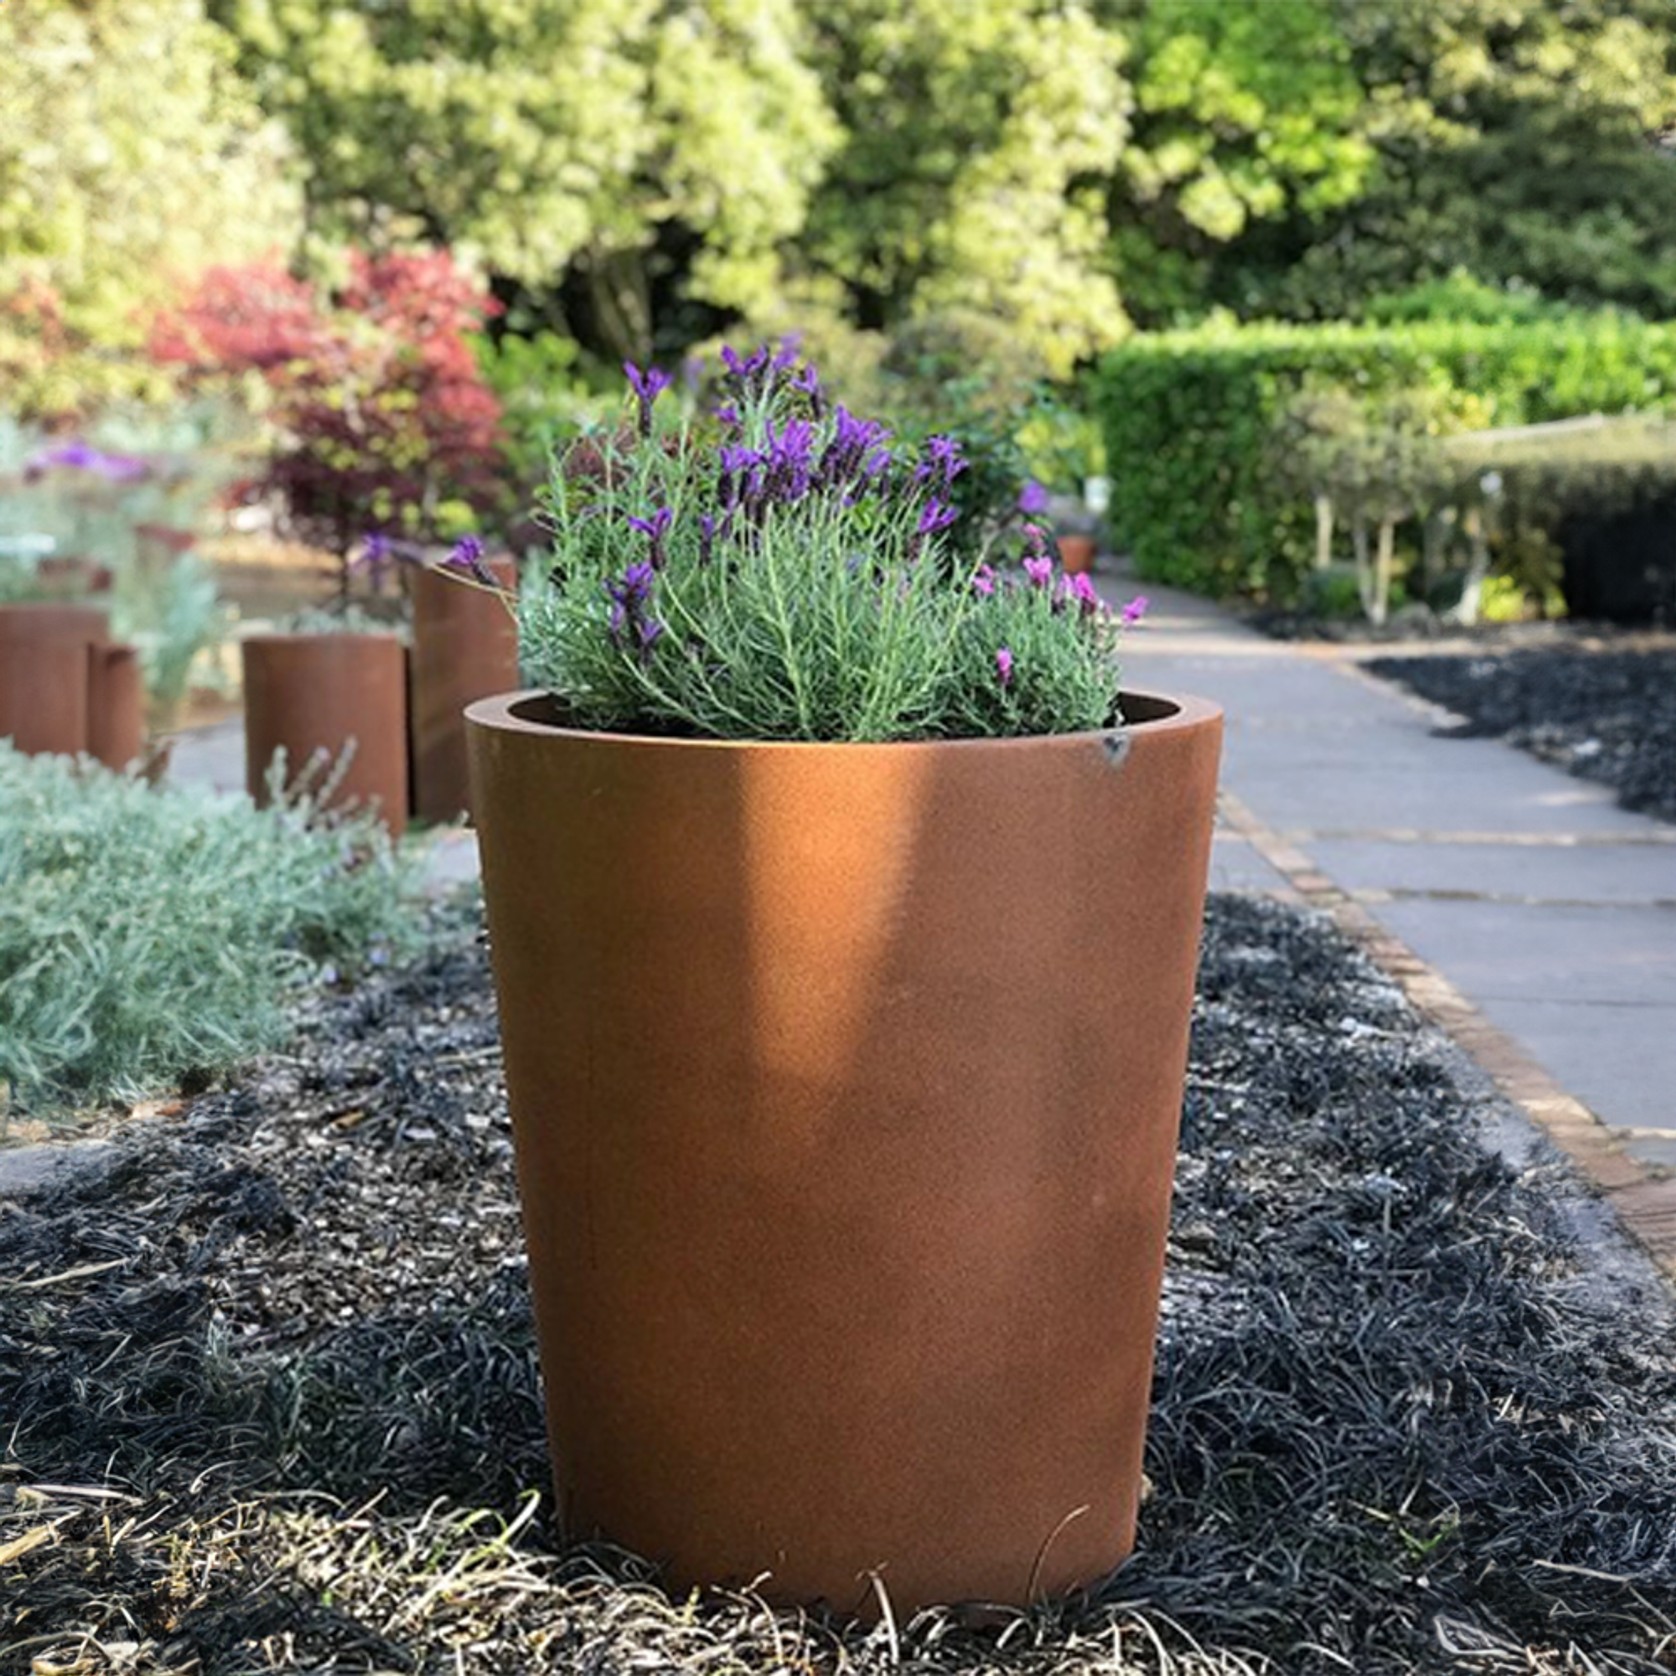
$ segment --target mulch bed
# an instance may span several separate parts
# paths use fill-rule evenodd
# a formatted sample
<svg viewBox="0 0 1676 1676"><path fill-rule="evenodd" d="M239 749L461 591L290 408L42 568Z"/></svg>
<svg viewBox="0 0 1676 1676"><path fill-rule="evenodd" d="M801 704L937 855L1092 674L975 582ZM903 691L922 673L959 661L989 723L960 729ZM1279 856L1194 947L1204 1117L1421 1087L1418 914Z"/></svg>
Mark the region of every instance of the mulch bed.
<svg viewBox="0 0 1676 1676"><path fill-rule="evenodd" d="M168 1120L148 1120L82 1175L0 1212L0 1671L53 1673L315 1671L1090 1672L1655 1672L1676 1663L1676 1326L1661 1285L1624 1255L1609 1278L1574 1236L1581 1196L1555 1162L1510 1162L1483 1144L1501 1115L1382 977L1325 925L1268 902L1220 897L1211 908L1184 1131L1139 1555L1098 1592L1016 1614L934 1611L868 1628L769 1608L743 1593L670 1599L645 1561L604 1547L558 1548L543 1523L545 1450L493 1014L482 950L467 939L311 1014L296 1049Z"/></svg>
<svg viewBox="0 0 1676 1676"><path fill-rule="evenodd" d="M1624 806L1676 822L1676 646L1618 647L1609 642L1508 650L1490 655L1390 657L1373 660L1364 666L1465 717L1458 735L1500 737L1582 777L1612 786Z"/></svg>

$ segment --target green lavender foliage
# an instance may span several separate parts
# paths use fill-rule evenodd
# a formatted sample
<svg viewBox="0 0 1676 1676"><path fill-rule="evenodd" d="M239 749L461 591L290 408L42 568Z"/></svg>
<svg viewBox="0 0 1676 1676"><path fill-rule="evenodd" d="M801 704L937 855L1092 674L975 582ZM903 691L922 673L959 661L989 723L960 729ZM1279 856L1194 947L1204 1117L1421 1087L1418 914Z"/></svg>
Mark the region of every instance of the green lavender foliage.
<svg viewBox="0 0 1676 1676"><path fill-rule="evenodd" d="M172 1086L184 1075L225 1067L285 1036L287 997L330 967L344 974L403 950L412 936L403 865L380 827L361 819L324 824L305 801L259 811L242 799L146 783L67 758L23 755L0 740L0 1081L26 1110L131 1098Z"/></svg>
<svg viewBox="0 0 1676 1676"><path fill-rule="evenodd" d="M551 691L568 723L588 729L739 740L882 741L1075 732L1105 728L1118 718L1113 619L1035 557L1036 581L998 573L986 562L953 562L946 533L924 529L952 500L946 448L899 448L878 425L845 472L824 464L860 422L797 384L789 365L769 365L759 352L753 374L729 381L735 419L599 431L578 439L554 468L546 508L555 539L549 575L520 594L521 655L528 678ZM664 511L668 526L655 535L629 521L651 525Z"/></svg>

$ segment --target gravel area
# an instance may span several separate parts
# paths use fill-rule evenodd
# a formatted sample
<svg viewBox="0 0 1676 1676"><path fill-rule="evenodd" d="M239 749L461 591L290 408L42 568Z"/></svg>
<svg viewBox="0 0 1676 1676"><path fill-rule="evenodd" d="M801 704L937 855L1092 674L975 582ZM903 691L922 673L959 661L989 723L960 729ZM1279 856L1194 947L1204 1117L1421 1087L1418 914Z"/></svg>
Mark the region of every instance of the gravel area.
<svg viewBox="0 0 1676 1676"><path fill-rule="evenodd" d="M1676 645L1620 647L1605 642L1507 650L1487 655L1435 655L1377 658L1364 666L1373 673L1398 682L1465 718L1456 735L1500 737L1580 776L1612 787L1625 807L1676 822Z"/></svg>
<svg viewBox="0 0 1676 1676"><path fill-rule="evenodd" d="M767 1607L746 1593L669 1598L644 1560L601 1546L557 1548L544 1523L545 1447L490 989L481 946L465 936L418 967L316 1006L295 1049L171 1115L139 1123L67 1181L0 1207L0 1671L21 1673L466 1672L1081 1672L1637 1673L1669 1671L1676 1642L1676 1324L1663 1286L1632 1262L1605 1276L1574 1232L1588 1204L1559 1164L1536 1153L1513 1162L1484 1144L1506 1119L1389 984L1325 924L1273 903L1228 896L1212 900L1195 1030L1138 1556L1097 1591L1023 1612L932 1611L870 1628Z"/></svg>

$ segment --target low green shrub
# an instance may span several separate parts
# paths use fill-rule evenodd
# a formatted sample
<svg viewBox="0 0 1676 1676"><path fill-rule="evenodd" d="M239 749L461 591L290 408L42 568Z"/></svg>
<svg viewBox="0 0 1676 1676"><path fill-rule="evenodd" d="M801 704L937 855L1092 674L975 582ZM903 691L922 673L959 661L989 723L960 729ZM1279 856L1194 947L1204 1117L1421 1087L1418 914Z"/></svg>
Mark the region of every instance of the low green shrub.
<svg viewBox="0 0 1676 1676"><path fill-rule="evenodd" d="M411 937L404 869L381 828L362 820L323 823L306 801L259 811L244 800L146 783L63 757L22 755L0 740L0 1082L25 1109L129 1099L237 1061L284 1036L286 995L329 967L345 974L404 950Z"/></svg>
<svg viewBox="0 0 1676 1676"><path fill-rule="evenodd" d="M1090 395L1103 421L1113 486L1111 517L1115 536L1133 552L1141 574L1203 592L1293 600L1310 565L1314 538L1312 511L1283 468L1282 419L1301 394L1338 387L1363 398L1425 391L1440 411L1440 428L1464 431L1545 421L1595 412L1664 411L1676 406L1676 323L1649 323L1610 313L1487 324L1419 322L1369 326L1210 325L1189 331L1137 336L1106 355L1094 374Z"/></svg>

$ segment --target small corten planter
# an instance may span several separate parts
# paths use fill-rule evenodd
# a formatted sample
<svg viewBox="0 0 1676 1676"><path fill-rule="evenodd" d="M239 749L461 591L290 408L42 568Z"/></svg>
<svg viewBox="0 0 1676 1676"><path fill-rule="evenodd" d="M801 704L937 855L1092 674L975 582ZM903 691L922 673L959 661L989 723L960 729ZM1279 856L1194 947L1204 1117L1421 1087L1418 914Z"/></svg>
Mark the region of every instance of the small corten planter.
<svg viewBox="0 0 1676 1676"><path fill-rule="evenodd" d="M87 751L106 766L119 771L127 768L141 757L144 747L145 727L144 723L145 695L143 674L137 650L131 645L92 645L88 647L88 708Z"/></svg>
<svg viewBox="0 0 1676 1676"><path fill-rule="evenodd" d="M1130 696L1123 734L894 745L728 744L582 733L549 726L550 700L513 694L468 710L473 786L561 1522L571 1535L604 1534L667 1564L675 1584L763 1580L769 1596L873 1611L875 1572L899 1613L933 1601L1021 1602L1100 1579L1131 1550L1222 725L1209 703Z"/></svg>
<svg viewBox="0 0 1676 1676"><path fill-rule="evenodd" d="M413 644L410 660L414 814L429 821L451 821L470 808L464 710L472 701L516 687L518 676L517 626L507 603L491 591L461 578L458 572L429 567L412 572ZM516 568L509 558L486 563L504 590L515 586Z"/></svg>
<svg viewBox="0 0 1676 1676"><path fill-rule="evenodd" d="M1062 568L1068 574L1083 574L1092 570L1097 551L1097 541L1095 535L1083 533L1061 533L1055 538Z"/></svg>
<svg viewBox="0 0 1676 1676"><path fill-rule="evenodd" d="M284 748L288 783L307 773L319 784L321 758L334 763L352 739L355 751L328 805L337 809L352 806L374 810L394 836L405 830L408 806L405 649L397 636L375 632L253 636L242 643L245 712L247 789L259 805L268 801L267 778L274 751Z"/></svg>
<svg viewBox="0 0 1676 1676"><path fill-rule="evenodd" d="M54 602L32 602L0 606L0 737L10 737L17 749L26 753L80 754L90 749L90 706L94 652L108 641L108 619L104 610Z"/></svg>

